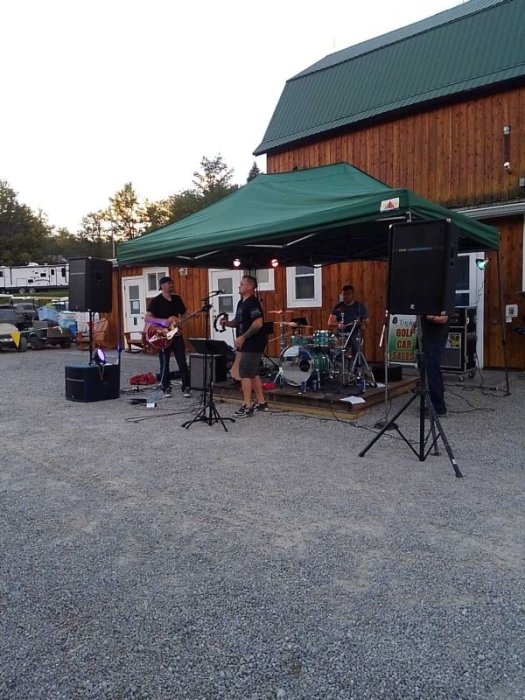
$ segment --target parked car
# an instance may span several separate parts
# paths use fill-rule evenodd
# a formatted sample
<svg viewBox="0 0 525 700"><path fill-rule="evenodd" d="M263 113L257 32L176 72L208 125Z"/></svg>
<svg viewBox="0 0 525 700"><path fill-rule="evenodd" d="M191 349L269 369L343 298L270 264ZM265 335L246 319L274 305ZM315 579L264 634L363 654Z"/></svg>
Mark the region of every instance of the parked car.
<svg viewBox="0 0 525 700"><path fill-rule="evenodd" d="M0 305L0 349L14 349L20 352L25 352L28 347L28 336L27 321L23 320L13 307L10 305ZM15 339L18 333L20 334L18 344Z"/></svg>

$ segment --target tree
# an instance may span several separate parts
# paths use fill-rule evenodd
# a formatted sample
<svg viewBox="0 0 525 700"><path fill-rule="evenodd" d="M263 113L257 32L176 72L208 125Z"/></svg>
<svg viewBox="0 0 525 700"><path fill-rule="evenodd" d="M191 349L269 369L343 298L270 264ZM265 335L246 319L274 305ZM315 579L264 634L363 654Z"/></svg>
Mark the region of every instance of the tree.
<svg viewBox="0 0 525 700"><path fill-rule="evenodd" d="M138 236L144 231L145 227L144 214L142 206L134 189L131 182L124 185L114 196L109 199L110 203L105 215L106 220L109 222L114 241L129 240Z"/></svg>
<svg viewBox="0 0 525 700"><path fill-rule="evenodd" d="M238 188L236 184L231 184L233 169L228 168L221 155L211 159L204 156L201 161L202 172L194 171L194 189L187 189L171 196L168 200L169 217L166 223L172 223L182 219L214 203Z"/></svg>
<svg viewBox="0 0 525 700"><path fill-rule="evenodd" d="M36 261L40 262L45 255L46 241L51 232L50 228L43 214L35 215L29 207L18 202L17 194L6 181L0 181L0 264L7 265L24 265L29 262Z"/></svg>
<svg viewBox="0 0 525 700"><path fill-rule="evenodd" d="M251 168L247 178L247 182L249 182L256 178L261 172L256 162L257 161L254 161Z"/></svg>
<svg viewBox="0 0 525 700"><path fill-rule="evenodd" d="M234 170L229 168L220 154L211 160L204 156L203 157L200 164L203 172L194 171L194 181L196 196L202 201L204 207L212 203L220 199L239 187L230 183L233 175Z"/></svg>

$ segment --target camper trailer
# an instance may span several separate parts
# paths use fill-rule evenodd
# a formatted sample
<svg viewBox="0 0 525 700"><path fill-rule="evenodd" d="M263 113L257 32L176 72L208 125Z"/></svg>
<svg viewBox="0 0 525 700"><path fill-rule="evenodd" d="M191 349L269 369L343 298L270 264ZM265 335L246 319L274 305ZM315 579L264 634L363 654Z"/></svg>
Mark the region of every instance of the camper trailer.
<svg viewBox="0 0 525 700"><path fill-rule="evenodd" d="M26 266L0 266L0 292L11 292L23 294L27 292L32 293L38 290L47 289L67 289L69 284L69 265L66 263L59 265L40 265L33 263Z"/></svg>

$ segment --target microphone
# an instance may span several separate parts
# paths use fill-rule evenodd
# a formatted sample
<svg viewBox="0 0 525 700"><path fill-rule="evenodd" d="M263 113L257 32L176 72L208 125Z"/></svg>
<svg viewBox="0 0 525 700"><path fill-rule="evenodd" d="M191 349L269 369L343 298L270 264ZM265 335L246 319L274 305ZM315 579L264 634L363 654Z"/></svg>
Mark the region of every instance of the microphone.
<svg viewBox="0 0 525 700"><path fill-rule="evenodd" d="M226 293L223 290L219 289L217 290L215 290L209 293L208 296L203 299L203 301L213 296Z"/></svg>

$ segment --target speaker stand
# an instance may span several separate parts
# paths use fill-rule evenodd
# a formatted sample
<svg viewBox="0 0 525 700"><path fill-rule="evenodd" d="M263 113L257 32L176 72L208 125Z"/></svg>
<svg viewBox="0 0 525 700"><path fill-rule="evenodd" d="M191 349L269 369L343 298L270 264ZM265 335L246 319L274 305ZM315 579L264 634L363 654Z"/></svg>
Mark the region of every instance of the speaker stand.
<svg viewBox="0 0 525 700"><path fill-rule="evenodd" d="M396 429L398 424L388 422L388 374L389 352L389 335L390 315L388 310L386 310L380 338L379 348L382 348L385 341L385 334L386 336L386 342L384 354L384 398L385 416L383 420L377 421L374 425L375 428L382 428L386 425L389 424L389 429Z"/></svg>
<svg viewBox="0 0 525 700"><path fill-rule="evenodd" d="M462 478L462 474L457 463L438 416L429 395L424 364L420 361L419 365L420 381L415 393L408 401L377 434L359 454L362 458L366 453L379 439L387 430L394 429L419 459L422 463L434 447L437 455L437 441L440 436L457 478ZM419 449L417 450L401 431L395 422L408 408L408 407L419 398ZM425 411L430 419L430 430L426 434L425 427ZM418 336L420 339L420 320L418 316ZM429 437L433 437L428 447Z"/></svg>

